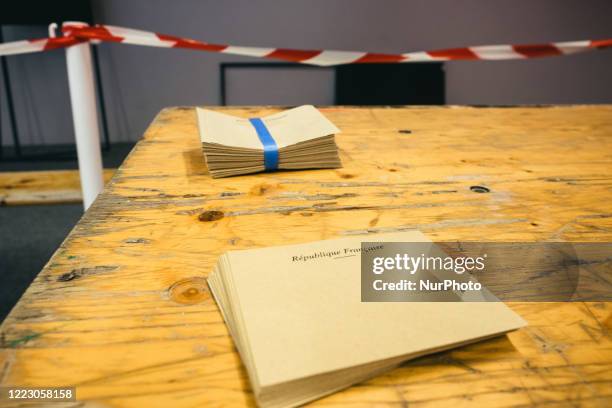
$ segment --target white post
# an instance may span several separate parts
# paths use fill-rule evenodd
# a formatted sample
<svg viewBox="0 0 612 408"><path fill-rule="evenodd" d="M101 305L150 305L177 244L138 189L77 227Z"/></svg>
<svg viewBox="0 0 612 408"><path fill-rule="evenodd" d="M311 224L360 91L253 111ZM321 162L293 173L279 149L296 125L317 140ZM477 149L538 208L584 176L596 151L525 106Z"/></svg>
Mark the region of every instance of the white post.
<svg viewBox="0 0 612 408"><path fill-rule="evenodd" d="M73 119L84 208L86 211L104 187L103 170L100 147L100 141L96 101L90 44L85 42L66 48L66 55L68 78Z"/></svg>

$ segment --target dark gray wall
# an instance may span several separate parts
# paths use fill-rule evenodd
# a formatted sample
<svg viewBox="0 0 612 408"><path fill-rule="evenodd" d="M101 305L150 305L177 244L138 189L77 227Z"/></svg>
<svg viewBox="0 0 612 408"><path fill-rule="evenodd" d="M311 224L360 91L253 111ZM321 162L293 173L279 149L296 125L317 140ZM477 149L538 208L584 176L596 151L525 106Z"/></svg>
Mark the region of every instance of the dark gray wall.
<svg viewBox="0 0 612 408"><path fill-rule="evenodd" d="M300 1L243 0L221 1L186 0L98 0L93 2L96 22L143 29L219 43L259 46L404 52L466 45L580 40L612 37L612 0L545 0L534 1L458 0L328 0ZM214 105L220 102L218 63L225 61L254 61L253 59L184 50L173 50L104 43L99 49L112 141L137 140L157 112L167 105ZM612 103L612 51L601 51L575 56L525 61L489 62L452 62L446 64L447 82L447 100L450 104L596 103ZM8 57L22 140L27 143L69 143L73 140L63 50L43 54ZM230 103L270 103L331 102L332 76L321 73L316 77L262 74L253 81L243 72L231 74ZM46 28L4 28L6 40L46 36ZM10 142L3 102L3 143Z"/></svg>

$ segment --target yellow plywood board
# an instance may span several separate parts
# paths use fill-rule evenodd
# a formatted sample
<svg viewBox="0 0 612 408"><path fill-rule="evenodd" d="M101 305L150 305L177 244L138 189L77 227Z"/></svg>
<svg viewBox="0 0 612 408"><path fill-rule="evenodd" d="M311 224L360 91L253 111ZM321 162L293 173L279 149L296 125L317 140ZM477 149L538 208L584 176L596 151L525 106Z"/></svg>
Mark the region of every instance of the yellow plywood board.
<svg viewBox="0 0 612 408"><path fill-rule="evenodd" d="M5 205L53 204L64 203L73 203L82 202L82 196L80 184L80 179L78 170L48 170L44 171L0 172L0 204ZM104 178L105 182L109 182L116 169L104 169Z"/></svg>
<svg viewBox="0 0 612 408"><path fill-rule="evenodd" d="M167 407L254 404L246 375L215 302L208 292L205 279L220 254L228 250L311 241L366 232L386 232L419 229L433 240L551 241L612 241L612 105L509 108L434 107L378 108L322 107L322 112L343 131L337 138L343 169L270 173L211 180L203 161L194 108L169 108L160 113L102 193L0 327L0 381L3 386L76 386L78 399L96 407ZM612 402L612 305L601 303L514 303L509 305L529 322L529 326L505 336L412 361L389 373L316 402L322 406L348 406L394 405L426 407L499 406L610 406ZM276 108L223 108L222 112L249 117L274 113Z"/></svg>

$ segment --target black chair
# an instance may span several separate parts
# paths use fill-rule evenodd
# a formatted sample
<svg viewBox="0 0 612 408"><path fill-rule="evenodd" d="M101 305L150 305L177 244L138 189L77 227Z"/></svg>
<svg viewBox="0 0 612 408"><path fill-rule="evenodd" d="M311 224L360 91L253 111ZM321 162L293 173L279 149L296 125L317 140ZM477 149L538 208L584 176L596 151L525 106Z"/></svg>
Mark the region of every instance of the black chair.
<svg viewBox="0 0 612 408"><path fill-rule="evenodd" d="M445 105L445 79L443 62L425 62L423 63L406 63L350 64L333 67L335 80L334 102L337 105ZM267 69L288 68L311 69L315 70L320 69L328 70L330 67L321 67L292 63L258 62L220 63L221 105L227 105L226 84L227 70L247 68Z"/></svg>

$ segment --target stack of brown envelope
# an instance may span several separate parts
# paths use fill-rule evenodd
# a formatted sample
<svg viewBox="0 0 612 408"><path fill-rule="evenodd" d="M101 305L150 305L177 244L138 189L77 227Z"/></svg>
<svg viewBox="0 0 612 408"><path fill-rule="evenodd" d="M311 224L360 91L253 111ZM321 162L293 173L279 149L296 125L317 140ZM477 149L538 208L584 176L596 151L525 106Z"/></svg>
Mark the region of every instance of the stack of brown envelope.
<svg viewBox="0 0 612 408"><path fill-rule="evenodd" d="M210 174L215 178L282 169L291 170L317 168L337 168L341 166L334 135L340 131L313 106L306 105L261 118L241 118L210 110L197 108L200 135L205 158Z"/></svg>
<svg viewBox="0 0 612 408"><path fill-rule="evenodd" d="M296 245L227 252L221 256L208 281L247 371L257 403L263 407L279 407L299 405L385 372L410 359L495 336L523 326L525 322L501 302L392 302L370 303L362 302L360 294L360 255L355 255L362 242L428 242L424 234L411 232L351 237Z"/></svg>

